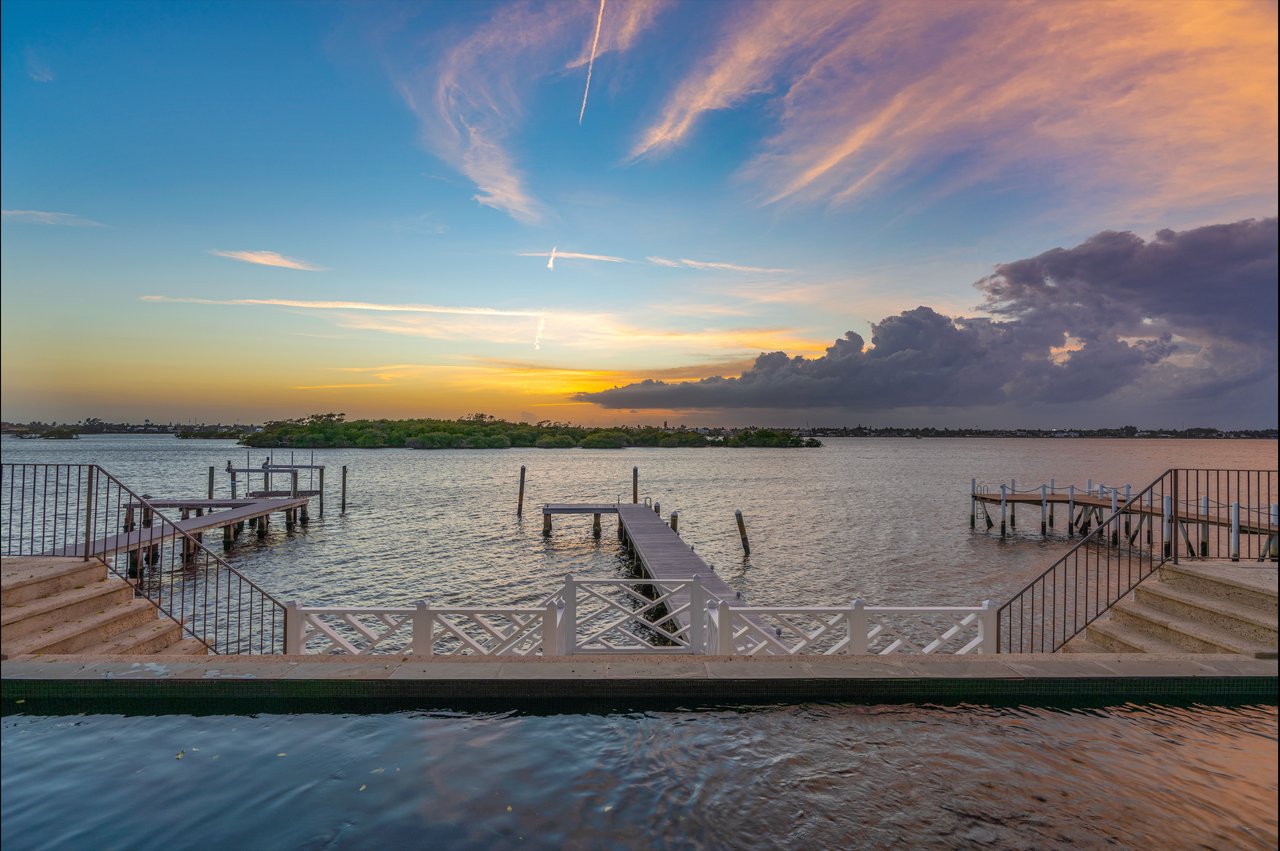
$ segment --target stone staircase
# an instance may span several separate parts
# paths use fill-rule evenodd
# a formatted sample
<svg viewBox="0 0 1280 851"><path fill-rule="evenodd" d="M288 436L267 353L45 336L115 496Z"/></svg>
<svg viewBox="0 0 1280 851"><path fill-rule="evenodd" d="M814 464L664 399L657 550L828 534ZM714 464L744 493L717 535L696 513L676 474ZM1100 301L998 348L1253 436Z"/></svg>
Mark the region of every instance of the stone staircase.
<svg viewBox="0 0 1280 851"><path fill-rule="evenodd" d="M1089 653L1150 653L1275 654L1277 650L1277 573L1274 566L1244 567L1228 562L1199 561L1165 565L1062 648L1064 652Z"/></svg>
<svg viewBox="0 0 1280 851"><path fill-rule="evenodd" d="M203 656L208 650L195 639L183 639L182 627L145 600L135 598L133 587L128 582L110 575L102 561L71 558L28 557L3 559L0 568L0 659L30 654L134 655L159 653Z"/></svg>

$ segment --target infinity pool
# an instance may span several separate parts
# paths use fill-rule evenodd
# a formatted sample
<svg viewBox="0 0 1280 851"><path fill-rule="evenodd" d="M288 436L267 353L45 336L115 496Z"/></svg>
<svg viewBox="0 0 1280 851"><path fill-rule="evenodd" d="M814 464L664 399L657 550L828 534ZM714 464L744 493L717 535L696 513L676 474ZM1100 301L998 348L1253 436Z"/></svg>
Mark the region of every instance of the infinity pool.
<svg viewBox="0 0 1280 851"><path fill-rule="evenodd" d="M31 848L508 848L943 847L992 843L1006 847L1088 847L1110 842L1143 847L1275 847L1277 836L1277 711L1275 706L1241 708L1125 706L1100 711L812 705L608 714L408 713L381 715L139 716L5 717L3 723L3 841L6 851Z"/></svg>

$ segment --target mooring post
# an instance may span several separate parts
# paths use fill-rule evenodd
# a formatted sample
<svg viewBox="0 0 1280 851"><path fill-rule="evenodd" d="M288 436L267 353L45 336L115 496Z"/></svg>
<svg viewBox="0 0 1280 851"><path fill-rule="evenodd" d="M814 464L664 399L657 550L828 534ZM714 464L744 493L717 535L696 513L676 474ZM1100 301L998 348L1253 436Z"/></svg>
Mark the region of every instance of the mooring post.
<svg viewBox="0 0 1280 851"><path fill-rule="evenodd" d="M1007 535L1007 490L1006 485L1002 483L1000 487L1001 493L1001 508L1000 535L1003 540Z"/></svg>
<svg viewBox="0 0 1280 851"><path fill-rule="evenodd" d="M517 517L522 517L526 477L526 466L522 464L520 468L519 481L518 501L517 510Z"/></svg>
<svg viewBox="0 0 1280 851"><path fill-rule="evenodd" d="M1016 529L1016 500L1010 503L1009 524L1011 529ZM1009 492L1011 496L1016 496L1016 479L1011 479L1010 482Z"/></svg>
<svg viewBox="0 0 1280 851"><path fill-rule="evenodd" d="M1068 516L1067 520L1068 526L1068 537L1074 537L1075 531L1075 518L1074 514L1075 504L1075 489L1074 484L1068 486Z"/></svg>
<svg viewBox="0 0 1280 851"><path fill-rule="evenodd" d="M348 470L347 465L343 465L341 473L341 492L340 513L345 513L347 502L347 480Z"/></svg>
<svg viewBox="0 0 1280 851"><path fill-rule="evenodd" d="M1209 499L1207 495L1202 495L1201 500L1200 511L1202 519L1200 526L1200 553L1201 557L1207 557L1209 553L1209 543L1210 531L1208 519L1209 509Z"/></svg>
<svg viewBox="0 0 1280 851"><path fill-rule="evenodd" d="M976 529L976 478L971 478L971 503L970 524L971 530Z"/></svg>
<svg viewBox="0 0 1280 851"><path fill-rule="evenodd" d="M1240 502L1232 502L1230 508L1231 527L1230 530L1230 557L1232 561L1240 561Z"/></svg>
<svg viewBox="0 0 1280 851"><path fill-rule="evenodd" d="M593 513L593 537L597 539L601 537L601 514L598 512Z"/></svg>
<svg viewBox="0 0 1280 851"><path fill-rule="evenodd" d="M1111 521L1113 528L1111 542L1113 546L1118 546L1119 542L1119 531L1120 525L1118 517L1118 490L1112 487L1111 492L1111 503L1112 517Z"/></svg>
<svg viewBox="0 0 1280 851"><path fill-rule="evenodd" d="M265 539L268 530L269 520L269 514L265 514L257 518L256 534L259 539Z"/></svg>
<svg viewBox="0 0 1280 851"><path fill-rule="evenodd" d="M552 516L550 513L544 512L543 517L543 526L542 533L544 537L549 537L552 532Z"/></svg>
<svg viewBox="0 0 1280 851"><path fill-rule="evenodd" d="M744 520L743 515L741 510L735 510L735 516L745 556L750 556L750 547Z"/></svg>
<svg viewBox="0 0 1280 851"><path fill-rule="evenodd" d="M638 503L638 466L633 466L633 504Z"/></svg>
<svg viewBox="0 0 1280 851"><path fill-rule="evenodd" d="M678 534L679 511L673 511L670 515L670 527L672 531Z"/></svg>
<svg viewBox="0 0 1280 851"><path fill-rule="evenodd" d="M208 469L207 496L211 501L214 497L215 466L210 465Z"/></svg>
<svg viewBox="0 0 1280 851"><path fill-rule="evenodd" d="M325 468L322 466L319 471L319 515L322 519L324 515Z"/></svg>
<svg viewBox="0 0 1280 851"><path fill-rule="evenodd" d="M661 508L659 502L655 501L653 506L655 514L661 516Z"/></svg>
<svg viewBox="0 0 1280 851"><path fill-rule="evenodd" d="M1041 529L1042 536L1047 536L1048 522L1048 508L1047 487L1042 484L1041 489L1042 504Z"/></svg>
<svg viewBox="0 0 1280 851"><path fill-rule="evenodd" d="M223 527L223 545L224 551L231 551L233 544L233 531L232 524L229 524Z"/></svg>
<svg viewBox="0 0 1280 851"><path fill-rule="evenodd" d="M1055 527L1054 507L1055 503L1051 501L1049 505L1048 521L1048 525L1051 529ZM1049 485L1049 492L1051 496L1056 496L1056 490L1055 479L1051 479Z"/></svg>
<svg viewBox="0 0 1280 851"><path fill-rule="evenodd" d="M291 498L297 499L298 495L298 471L295 467L291 472L290 492Z"/></svg>

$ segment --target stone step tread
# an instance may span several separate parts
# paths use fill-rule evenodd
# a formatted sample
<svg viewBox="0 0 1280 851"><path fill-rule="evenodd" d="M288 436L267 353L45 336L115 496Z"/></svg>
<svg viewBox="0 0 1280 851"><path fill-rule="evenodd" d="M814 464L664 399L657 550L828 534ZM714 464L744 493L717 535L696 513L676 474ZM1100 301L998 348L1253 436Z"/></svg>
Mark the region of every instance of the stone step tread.
<svg viewBox="0 0 1280 851"><path fill-rule="evenodd" d="M1106 649L1101 642L1096 640L1096 636L1109 637L1127 646L1135 648L1135 652L1154 654L1186 654L1185 649L1150 635L1130 625L1119 623L1109 617L1103 617L1090 624L1087 630L1091 642L1104 648L1101 652L1109 653L1118 651Z"/></svg>
<svg viewBox="0 0 1280 851"><path fill-rule="evenodd" d="M1269 597L1274 601L1280 600L1280 585L1277 581L1277 573L1274 567L1243 567L1212 564L1201 564L1184 562L1177 564L1170 563L1163 564L1161 569L1176 575L1180 574L1210 582L1214 582L1252 592Z"/></svg>
<svg viewBox="0 0 1280 851"><path fill-rule="evenodd" d="M106 597L133 588L127 582L113 577L104 577L91 584L56 592L32 600L0 606L0 626L7 626L43 614L101 596Z"/></svg>
<svg viewBox="0 0 1280 851"><path fill-rule="evenodd" d="M1061 648L1061 652L1076 653L1091 653L1095 654L1112 652L1088 640L1086 633L1081 633L1070 640Z"/></svg>
<svg viewBox="0 0 1280 851"><path fill-rule="evenodd" d="M209 655L209 650L204 644L193 638L185 638L166 648L161 652L167 655L181 655L204 656Z"/></svg>
<svg viewBox="0 0 1280 851"><path fill-rule="evenodd" d="M157 609L157 620L148 622L116 635L105 641L75 652L85 655L149 655L161 652L171 652L172 648L181 638L181 626L167 617L160 615ZM138 650L145 645L154 642L163 635L169 638L160 647Z"/></svg>
<svg viewBox="0 0 1280 851"><path fill-rule="evenodd" d="M1113 608L1140 619L1157 624L1195 639L1220 647L1232 652L1250 655L1275 649L1274 645L1269 646L1260 642L1251 641L1232 632L1212 625L1192 621L1185 618L1167 613L1127 598L1116 604Z"/></svg>
<svg viewBox="0 0 1280 851"><path fill-rule="evenodd" d="M1141 594L1164 598L1184 605L1198 608L1274 631L1280 627L1280 616L1275 609L1269 610L1230 600L1205 597L1205 595L1181 589L1176 586L1157 581L1141 583L1137 588Z"/></svg>
<svg viewBox="0 0 1280 851"><path fill-rule="evenodd" d="M107 626L118 620L136 616L142 610L155 610L153 606L145 600L135 599L124 603L113 604L100 611L69 620L34 634L4 642L3 653L7 656L23 655L42 652L44 648L52 646L80 634Z"/></svg>
<svg viewBox="0 0 1280 851"><path fill-rule="evenodd" d="M0 590L9 590L21 588L47 580L55 579L89 569L101 571L105 576L107 568L102 562L94 560L86 561L79 558L37 557L23 557L21 558L5 558L0 569Z"/></svg>

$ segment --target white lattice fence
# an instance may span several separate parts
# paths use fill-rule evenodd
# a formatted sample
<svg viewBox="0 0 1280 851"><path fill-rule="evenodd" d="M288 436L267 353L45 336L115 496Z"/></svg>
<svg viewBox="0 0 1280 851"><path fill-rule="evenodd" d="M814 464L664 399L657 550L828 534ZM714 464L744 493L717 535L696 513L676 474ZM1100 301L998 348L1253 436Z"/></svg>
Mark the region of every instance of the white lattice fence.
<svg viewBox="0 0 1280 851"><path fill-rule="evenodd" d="M562 603L564 624L572 625L561 638L560 649L563 654L690 653L700 647L706 596L697 578L659 583L643 580L577 580L569 575L557 602Z"/></svg>
<svg viewBox="0 0 1280 851"><path fill-rule="evenodd" d="M553 605L540 608L434 608L423 602L412 608L362 608L328 607L304 608L293 602L286 607L286 652L294 654L362 655L383 653L431 656L526 656L543 652L544 641L551 636L546 646L554 647L560 613Z"/></svg>

